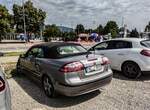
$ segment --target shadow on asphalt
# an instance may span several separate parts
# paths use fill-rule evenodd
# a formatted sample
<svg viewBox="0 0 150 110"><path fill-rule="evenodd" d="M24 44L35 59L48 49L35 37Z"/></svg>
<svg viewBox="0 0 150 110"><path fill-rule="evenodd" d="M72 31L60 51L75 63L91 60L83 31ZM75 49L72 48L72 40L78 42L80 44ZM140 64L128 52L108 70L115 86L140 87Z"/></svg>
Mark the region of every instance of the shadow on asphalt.
<svg viewBox="0 0 150 110"><path fill-rule="evenodd" d="M43 91L42 88L33 82L25 76L23 75L19 75L21 76L17 76L13 77L13 78L25 92L35 100L40 103L51 107L59 108L63 108L76 105L82 103L91 99L99 95L100 93L100 91L99 90L83 95L75 97L68 97L60 95L59 95L55 98L48 98Z"/></svg>
<svg viewBox="0 0 150 110"><path fill-rule="evenodd" d="M130 79L124 76L123 75L121 72L114 70L113 71L113 78L120 79L121 80L134 81L150 81L150 74L147 74L143 75L136 79Z"/></svg>

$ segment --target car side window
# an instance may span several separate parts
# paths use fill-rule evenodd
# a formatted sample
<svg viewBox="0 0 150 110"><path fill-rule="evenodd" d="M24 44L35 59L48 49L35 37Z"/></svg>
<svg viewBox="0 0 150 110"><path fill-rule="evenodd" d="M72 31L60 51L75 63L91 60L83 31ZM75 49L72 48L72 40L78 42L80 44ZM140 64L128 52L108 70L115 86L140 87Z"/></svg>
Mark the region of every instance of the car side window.
<svg viewBox="0 0 150 110"><path fill-rule="evenodd" d="M31 57L40 58L44 58L44 53L43 49L39 47L34 47L36 48L32 48L31 51L30 49L27 55L27 57Z"/></svg>
<svg viewBox="0 0 150 110"><path fill-rule="evenodd" d="M102 43L101 43L95 46L94 49L97 50L103 50L107 49L108 45L108 42L104 42Z"/></svg>
<svg viewBox="0 0 150 110"><path fill-rule="evenodd" d="M108 49L115 49L115 43L117 42L113 41L109 41L108 44L107 50Z"/></svg>
<svg viewBox="0 0 150 110"><path fill-rule="evenodd" d="M117 41L115 44L115 48L117 49L121 49L132 48L132 43L127 41Z"/></svg>
<svg viewBox="0 0 150 110"><path fill-rule="evenodd" d="M44 52L42 48L38 48L38 52L36 57L39 58L44 58Z"/></svg>
<svg viewBox="0 0 150 110"><path fill-rule="evenodd" d="M95 50L105 50L108 49L106 50L111 49L121 49L132 48L132 43L127 41L106 41L108 42L104 42L99 44L94 47Z"/></svg>
<svg viewBox="0 0 150 110"><path fill-rule="evenodd" d="M33 49L29 50L28 54L27 52L27 57L36 57L38 53L38 48L31 48Z"/></svg>

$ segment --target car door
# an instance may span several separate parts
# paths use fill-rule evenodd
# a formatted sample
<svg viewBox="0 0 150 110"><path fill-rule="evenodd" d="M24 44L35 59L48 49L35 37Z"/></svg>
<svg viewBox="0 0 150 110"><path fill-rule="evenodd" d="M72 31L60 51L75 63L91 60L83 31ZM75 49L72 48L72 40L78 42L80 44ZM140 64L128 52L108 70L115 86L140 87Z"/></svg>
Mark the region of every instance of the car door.
<svg viewBox="0 0 150 110"><path fill-rule="evenodd" d="M28 71L28 73L26 74L30 75L30 73L34 74L34 70L35 66L34 68L34 63L36 59L35 59L38 53L38 47L32 47L26 54L25 59L24 57L23 65L26 71Z"/></svg>
<svg viewBox="0 0 150 110"><path fill-rule="evenodd" d="M118 41L114 41L114 47L112 55L113 55L112 63L112 67L117 70L121 70L121 66L124 61L128 60L128 56L130 53L130 51L132 47L132 42L120 40L116 40Z"/></svg>
<svg viewBox="0 0 150 110"><path fill-rule="evenodd" d="M43 63L42 64L42 59L45 58L44 49L44 47L38 47L38 51L36 56L34 62L32 62L33 68L34 66L33 70L36 76L36 77L40 77L42 75L41 70L42 72L42 68L41 67Z"/></svg>
<svg viewBox="0 0 150 110"><path fill-rule="evenodd" d="M111 41L108 41L100 43L93 47L93 49L96 55L97 54L104 55L104 56L108 56L107 53L110 53L108 52L112 49L112 45ZM111 47L111 48L110 49L110 47Z"/></svg>
<svg viewBox="0 0 150 110"><path fill-rule="evenodd" d="M115 55L114 50L115 49L114 45L114 41L107 41L103 42L99 44L94 47L95 54L103 55L104 56L108 57L111 62L111 66L113 69L114 65L113 64Z"/></svg>
<svg viewBox="0 0 150 110"><path fill-rule="evenodd" d="M100 43L93 47L93 49L96 55L97 54L102 55L108 57L111 62L111 68L116 69L114 63L114 61L115 63L117 59L115 51L116 47L115 46L116 41L114 40L109 40L111 41L107 41Z"/></svg>

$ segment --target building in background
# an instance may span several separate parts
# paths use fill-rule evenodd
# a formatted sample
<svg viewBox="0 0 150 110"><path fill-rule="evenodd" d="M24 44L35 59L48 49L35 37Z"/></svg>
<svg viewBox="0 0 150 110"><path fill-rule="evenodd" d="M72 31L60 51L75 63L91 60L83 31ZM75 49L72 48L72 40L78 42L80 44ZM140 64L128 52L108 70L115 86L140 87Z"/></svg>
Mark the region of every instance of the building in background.
<svg viewBox="0 0 150 110"><path fill-rule="evenodd" d="M61 32L74 32L74 29L72 28L67 27L63 26L58 26L58 28L59 28Z"/></svg>

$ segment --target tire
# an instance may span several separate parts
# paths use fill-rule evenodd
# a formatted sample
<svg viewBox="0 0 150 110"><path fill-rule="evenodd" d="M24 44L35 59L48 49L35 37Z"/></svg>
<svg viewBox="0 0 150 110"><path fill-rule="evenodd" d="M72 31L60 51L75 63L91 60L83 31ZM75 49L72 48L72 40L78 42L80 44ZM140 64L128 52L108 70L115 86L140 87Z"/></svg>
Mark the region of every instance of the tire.
<svg viewBox="0 0 150 110"><path fill-rule="evenodd" d="M141 76L141 70L137 64L133 62L125 62L122 66L122 71L124 75L125 76L129 78L133 79L137 78Z"/></svg>
<svg viewBox="0 0 150 110"><path fill-rule="evenodd" d="M51 98L56 97L56 93L54 89L54 87L51 80L48 76L44 76L42 82L43 88L46 95Z"/></svg>

